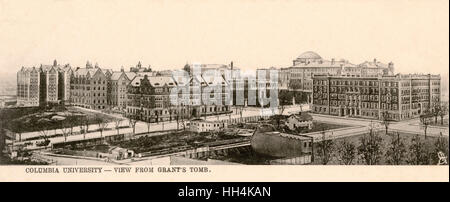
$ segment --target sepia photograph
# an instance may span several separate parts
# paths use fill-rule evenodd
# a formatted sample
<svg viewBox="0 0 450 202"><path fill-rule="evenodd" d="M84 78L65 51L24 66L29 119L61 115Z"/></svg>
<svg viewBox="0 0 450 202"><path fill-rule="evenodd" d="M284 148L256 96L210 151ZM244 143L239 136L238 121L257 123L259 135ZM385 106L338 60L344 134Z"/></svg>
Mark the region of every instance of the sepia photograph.
<svg viewBox="0 0 450 202"><path fill-rule="evenodd" d="M304 0L210 0L147 0L126 1L122 0L38 0L0 0L0 181L173 181L336 181L448 181L449 127L449 1L439 0L358 1ZM258 188L259 194L270 194L270 188ZM179 194L188 195L190 191L187 186Z"/></svg>

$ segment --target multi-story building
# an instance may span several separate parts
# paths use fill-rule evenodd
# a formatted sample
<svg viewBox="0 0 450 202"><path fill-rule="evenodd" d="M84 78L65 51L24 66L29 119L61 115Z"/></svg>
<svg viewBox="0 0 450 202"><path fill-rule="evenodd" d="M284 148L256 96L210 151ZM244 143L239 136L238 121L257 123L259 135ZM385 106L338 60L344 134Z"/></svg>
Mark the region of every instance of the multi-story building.
<svg viewBox="0 0 450 202"><path fill-rule="evenodd" d="M109 70L103 70L97 66L98 67L92 67L88 62L85 68L81 68L77 67L73 72L71 79L71 97L70 97L72 105L79 106L91 109L106 109L109 107L108 102L108 84L110 81L109 74L110 76Z"/></svg>
<svg viewBox="0 0 450 202"><path fill-rule="evenodd" d="M42 65L38 68L23 68L17 73L18 95L18 106L34 106L45 105L48 103L58 103L69 100L70 92L70 76L72 72L70 65L67 64L63 66L57 64L56 59L52 65ZM36 95L38 99L36 103Z"/></svg>
<svg viewBox="0 0 450 202"><path fill-rule="evenodd" d="M296 93L302 95L297 96L300 100L295 101L306 101L311 104L311 96L313 84L312 83L312 75L321 75L326 74L335 76L346 75L344 76L365 77L378 77L378 75L393 75L394 69L393 63L385 64L380 62L375 59L371 62L366 61L358 65L353 64L344 59L338 60L333 59L329 60L326 60L316 53L311 51L307 51L294 60L293 61L293 65L287 68L281 68L280 73L279 86L286 87L291 91L295 91Z"/></svg>
<svg viewBox="0 0 450 202"><path fill-rule="evenodd" d="M435 104L440 102L440 75L414 75L410 74L404 75L398 74L393 76L363 77L339 76L318 75L313 77L313 94L312 112L340 116L361 117L375 119L382 119L386 114L389 119L396 120L415 118L428 111Z"/></svg>
<svg viewBox="0 0 450 202"><path fill-rule="evenodd" d="M40 73L39 69L34 67L30 68L28 68L22 67L20 71L17 72L17 104L20 106L39 106L40 102L39 103L40 93Z"/></svg>
<svg viewBox="0 0 450 202"><path fill-rule="evenodd" d="M178 108L172 105L170 96L171 88L175 87L176 84L172 77L163 76L151 77L145 75L143 76L136 76L128 86L127 93L127 103L126 107L127 115L131 115L141 120L152 122L175 120L177 115Z"/></svg>
<svg viewBox="0 0 450 202"><path fill-rule="evenodd" d="M113 107L117 107L121 110L126 109L127 101L127 87L137 74L133 72L124 72L123 69L119 72L114 72L111 76L111 90L110 94L111 99L109 104Z"/></svg>

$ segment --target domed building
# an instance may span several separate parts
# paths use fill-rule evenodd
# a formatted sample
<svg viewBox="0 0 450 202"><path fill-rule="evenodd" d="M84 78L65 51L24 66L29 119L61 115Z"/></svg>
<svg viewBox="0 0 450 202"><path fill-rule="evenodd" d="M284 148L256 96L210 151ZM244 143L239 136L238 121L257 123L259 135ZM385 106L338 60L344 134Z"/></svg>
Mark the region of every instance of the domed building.
<svg viewBox="0 0 450 202"><path fill-rule="evenodd" d="M304 64L313 62L317 62L322 60L322 57L316 53L312 51L308 51L303 53L299 56L292 62L294 63L293 65L295 66L299 64Z"/></svg>

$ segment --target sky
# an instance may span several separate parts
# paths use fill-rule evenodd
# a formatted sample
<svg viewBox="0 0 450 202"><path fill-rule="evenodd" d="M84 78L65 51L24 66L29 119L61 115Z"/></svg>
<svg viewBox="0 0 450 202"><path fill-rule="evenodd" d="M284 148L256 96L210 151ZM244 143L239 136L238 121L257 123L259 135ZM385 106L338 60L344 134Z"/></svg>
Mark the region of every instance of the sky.
<svg viewBox="0 0 450 202"><path fill-rule="evenodd" d="M187 63L203 63L228 64L233 61L234 65L242 69L251 69L271 67L286 67L292 64L292 60L305 51L314 51L326 59L346 59L355 64L375 59L387 63L392 61L398 73L433 73L448 77L449 56L449 6L447 0L374 0L370 1L356 0L333 1L329 0L277 0L211 0L207 1L197 0L146 0L89 0L0 0L0 74L9 78L14 78L17 71L23 66L38 66L42 64L51 64L54 59L63 64L69 63L73 66L85 66L87 60L102 67L119 70L122 65L127 69L141 61L144 66L151 65L154 70L169 69L180 69Z"/></svg>

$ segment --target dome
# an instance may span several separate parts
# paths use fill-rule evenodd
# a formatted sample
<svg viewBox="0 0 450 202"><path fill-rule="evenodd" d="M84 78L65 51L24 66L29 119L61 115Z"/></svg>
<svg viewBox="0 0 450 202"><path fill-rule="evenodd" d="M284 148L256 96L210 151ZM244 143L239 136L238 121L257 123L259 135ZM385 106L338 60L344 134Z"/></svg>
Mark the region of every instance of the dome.
<svg viewBox="0 0 450 202"><path fill-rule="evenodd" d="M308 51L303 53L296 59L322 59L321 56L316 53L312 51Z"/></svg>

